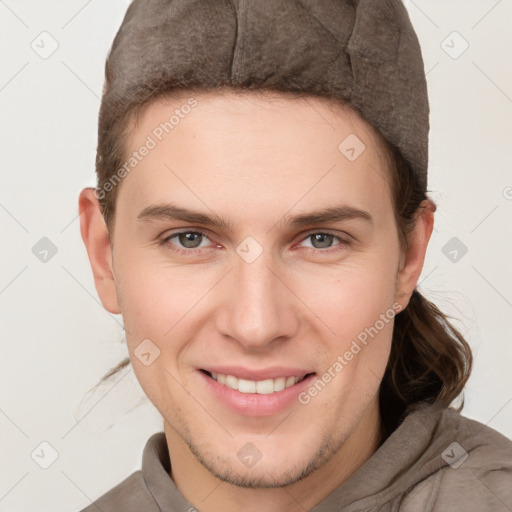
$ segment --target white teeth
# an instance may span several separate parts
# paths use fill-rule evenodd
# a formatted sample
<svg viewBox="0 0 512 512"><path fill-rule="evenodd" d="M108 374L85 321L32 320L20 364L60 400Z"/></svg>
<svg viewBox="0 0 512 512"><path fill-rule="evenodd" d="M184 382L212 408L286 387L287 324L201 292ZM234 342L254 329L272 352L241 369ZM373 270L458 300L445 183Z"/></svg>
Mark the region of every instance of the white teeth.
<svg viewBox="0 0 512 512"><path fill-rule="evenodd" d="M226 386L232 388L230 389L238 390L239 380L235 377L231 375L227 375L226 377L225 375L225 384Z"/></svg>
<svg viewBox="0 0 512 512"><path fill-rule="evenodd" d="M285 377L281 377L281 378L274 379L274 390L276 391L280 391L286 388L286 379Z"/></svg>
<svg viewBox="0 0 512 512"><path fill-rule="evenodd" d="M274 385L274 380L272 379L266 379L268 380L258 381L255 384L255 391L259 394L270 394L276 391Z"/></svg>
<svg viewBox="0 0 512 512"><path fill-rule="evenodd" d="M242 392L243 393L255 393L256 391L256 382L254 381L246 380L242 379L238 379L238 391Z"/></svg>
<svg viewBox="0 0 512 512"><path fill-rule="evenodd" d="M212 371L211 375L213 379L230 388L238 391L244 393L271 394L292 386L303 378L291 376L287 378L285 377L281 377L274 379L268 379L260 381L254 381L243 379L239 379L231 375L226 375L214 373Z"/></svg>
<svg viewBox="0 0 512 512"><path fill-rule="evenodd" d="M286 387L288 387L292 385L296 382L295 377L289 377L286 379L285 386Z"/></svg>

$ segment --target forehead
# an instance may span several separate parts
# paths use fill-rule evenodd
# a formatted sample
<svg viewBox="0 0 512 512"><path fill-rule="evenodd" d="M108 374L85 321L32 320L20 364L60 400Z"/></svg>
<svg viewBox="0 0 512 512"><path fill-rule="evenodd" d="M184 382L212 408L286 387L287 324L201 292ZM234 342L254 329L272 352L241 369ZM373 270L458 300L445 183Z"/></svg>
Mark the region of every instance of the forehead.
<svg viewBox="0 0 512 512"><path fill-rule="evenodd" d="M330 98L270 90L242 91L223 87L217 91L175 91L171 94L157 98L145 106L129 121L127 141L129 146L135 146L139 143L143 143L145 135L152 134L159 144L165 137L169 145L183 132L200 132L209 131L211 139L218 133L220 139L230 131L232 136L238 133L240 137L248 137L256 144L259 138L264 141L266 148L271 148L288 140L292 142L292 135L302 136L321 135L330 132L334 137L327 137L322 151L328 143L341 150L336 143L341 136L348 131L359 138L359 145L364 144L368 150L366 154L384 160L383 139L379 132L368 123L352 108L336 100ZM286 127L288 136L282 133L280 138L269 137L268 133L277 131L280 127ZM312 145L304 148L311 153L316 147ZM232 138L224 140L226 144L232 142ZM167 137L172 131L173 137ZM248 150L249 144L243 149ZM212 130L212 124L217 128Z"/></svg>
<svg viewBox="0 0 512 512"><path fill-rule="evenodd" d="M379 209L390 207L387 169L376 131L351 109L326 98L293 96L269 91L247 92L222 91L205 93L181 92L171 97L160 98L146 107L131 125L127 139L126 160L145 146L150 148L124 178L118 201L124 196L131 208L142 209L152 203L178 199L202 207L227 207L226 201L239 210L252 204L275 211L278 206L306 205L310 203L338 203L342 200L350 201L354 207Z"/></svg>

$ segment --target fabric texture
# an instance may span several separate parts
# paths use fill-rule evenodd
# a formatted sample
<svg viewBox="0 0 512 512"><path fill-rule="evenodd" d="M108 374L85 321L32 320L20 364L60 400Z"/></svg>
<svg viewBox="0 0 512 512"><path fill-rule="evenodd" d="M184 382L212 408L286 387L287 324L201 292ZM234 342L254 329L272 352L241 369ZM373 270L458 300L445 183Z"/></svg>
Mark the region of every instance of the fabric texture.
<svg viewBox="0 0 512 512"><path fill-rule="evenodd" d="M417 175L423 189L427 186L429 107L424 67L420 46L406 9L400 0L134 0L130 5L112 45L102 104L101 119L121 118L134 104L143 104L151 99L156 89L190 88L195 84L210 88L233 87L239 89L294 91L332 97L352 107L398 149Z"/></svg>
<svg viewBox="0 0 512 512"><path fill-rule="evenodd" d="M510 512L512 508L512 441L486 425L463 416L454 410L428 405L421 405L410 412L398 427L366 462L333 492L309 512ZM80 512L201 512L200 498L193 505L183 497L170 477L170 460L164 432L158 432L150 437L143 451L142 467Z"/></svg>

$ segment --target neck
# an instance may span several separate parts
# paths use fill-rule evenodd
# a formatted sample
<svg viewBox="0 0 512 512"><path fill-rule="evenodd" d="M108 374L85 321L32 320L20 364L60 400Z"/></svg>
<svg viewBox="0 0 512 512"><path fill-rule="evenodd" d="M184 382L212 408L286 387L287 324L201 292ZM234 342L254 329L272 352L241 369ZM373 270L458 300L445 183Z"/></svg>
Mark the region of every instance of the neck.
<svg viewBox="0 0 512 512"><path fill-rule="evenodd" d="M164 427L171 463L171 476L181 494L192 504L202 512L239 512L241 509L248 512L259 512L263 509L268 512L276 512L284 510L291 512L301 512L309 510L319 503L350 477L380 446L382 439L382 432L378 401L376 397L341 447L324 465L304 479L287 486L278 488L242 488L222 481L212 475L197 459L174 429L165 420Z"/></svg>

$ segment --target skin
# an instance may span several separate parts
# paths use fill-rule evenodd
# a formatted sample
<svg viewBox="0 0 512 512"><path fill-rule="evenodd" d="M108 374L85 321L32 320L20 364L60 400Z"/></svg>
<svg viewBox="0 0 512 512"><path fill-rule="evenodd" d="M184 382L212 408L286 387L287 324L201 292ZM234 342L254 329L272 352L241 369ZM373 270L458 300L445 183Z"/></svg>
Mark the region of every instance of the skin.
<svg viewBox="0 0 512 512"><path fill-rule="evenodd" d="M307 404L298 403L276 415L249 417L229 410L207 391L196 369L216 364L231 364L254 368L282 365L309 368L321 376L350 346L355 337L395 304L405 308L420 276L433 224L433 210L427 201L410 237L407 251L400 247L385 166L374 130L354 112L320 98L297 99L274 94L224 92L194 94L198 104L119 184L115 222L110 238L92 187L82 190L79 200L82 236L88 252L99 297L107 311L123 314L133 369L145 393L162 414L172 467L171 477L187 500L203 512L309 510L334 490L373 454L382 442L378 392L391 348L392 320ZM233 224L233 231L173 220L137 221L138 214L149 205L171 201L187 208L220 215ZM190 93L153 102L131 126L128 141L129 152L140 147L155 127L190 98ZM343 203L369 212L373 220L354 219L289 228L283 218ZM350 162L337 147L350 134L355 134L367 146L357 159ZM235 251L248 235L257 240L264 252L250 264ZM133 354L143 339L150 339L161 353L148 367ZM263 454L255 465L247 468L235 454L249 441ZM194 244L179 236L160 246L159 240L180 230L203 231ZM314 234L327 233L346 238L350 243L342 243L334 237L315 242ZM190 252L182 256L172 249Z"/></svg>

